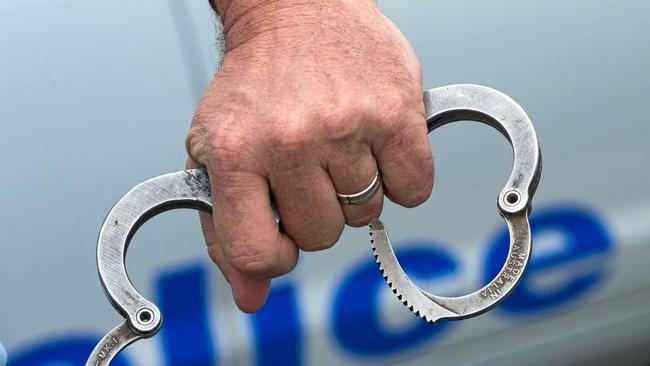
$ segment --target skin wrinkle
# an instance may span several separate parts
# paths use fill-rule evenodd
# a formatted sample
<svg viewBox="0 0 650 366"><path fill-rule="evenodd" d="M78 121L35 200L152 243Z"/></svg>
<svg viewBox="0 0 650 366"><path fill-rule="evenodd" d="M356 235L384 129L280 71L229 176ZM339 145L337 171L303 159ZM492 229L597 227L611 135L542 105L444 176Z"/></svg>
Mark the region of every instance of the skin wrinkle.
<svg viewBox="0 0 650 366"><path fill-rule="evenodd" d="M383 189L361 206L341 206L336 197L336 189L349 193L365 188L379 165L391 200L406 206L413 206L430 193L432 166L424 117L419 62L401 34L379 11L371 1L332 0L313 1L275 0L270 1L234 0L217 2L226 30L226 50L221 67L202 98L186 140L188 152L196 165L204 164L208 169L213 191L214 220L203 219L202 224L213 229L203 231L211 256L231 284L238 306L245 311L255 311L264 304L271 278L287 273L295 267L299 251L325 250L338 241L345 223L359 227L380 214L383 202ZM279 231L270 208L271 193L275 198L285 231Z"/></svg>
<svg viewBox="0 0 650 366"><path fill-rule="evenodd" d="M302 12L298 11L309 5L309 1L301 2L293 2L287 6L286 1L278 0L266 0L249 7L234 17L224 16L224 32L226 36L227 51L238 47L250 40L264 33L271 32L278 29L291 29L292 26L298 26L307 22L307 25L318 21L312 17L311 12ZM292 14L292 17L279 17L270 15L277 15L279 11ZM245 32L237 32L238 27L247 31Z"/></svg>

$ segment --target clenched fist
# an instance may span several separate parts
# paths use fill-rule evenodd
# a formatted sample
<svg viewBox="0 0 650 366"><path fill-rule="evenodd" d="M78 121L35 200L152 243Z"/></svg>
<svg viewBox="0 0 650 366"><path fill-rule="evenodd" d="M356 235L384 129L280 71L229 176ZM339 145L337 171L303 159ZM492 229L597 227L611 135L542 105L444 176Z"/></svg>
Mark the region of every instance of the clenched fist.
<svg viewBox="0 0 650 366"><path fill-rule="evenodd" d="M420 65L410 45L391 21L381 14L373 0L218 0L214 4L224 23L226 50L221 67L202 98L186 140L190 167L205 166L210 176L213 198L213 216L203 214L201 220L209 254L231 285L235 301L244 312L257 311L266 301L271 278L287 273L296 266L299 250L313 251L327 249L336 243L345 225L360 226L381 215L384 194L394 202L407 207L417 206L429 197L433 182L433 162L427 136ZM384 184L372 198L359 205L347 205L339 203L336 193L350 194L361 191L370 184L379 170ZM275 202L282 224L276 225L271 196Z"/></svg>

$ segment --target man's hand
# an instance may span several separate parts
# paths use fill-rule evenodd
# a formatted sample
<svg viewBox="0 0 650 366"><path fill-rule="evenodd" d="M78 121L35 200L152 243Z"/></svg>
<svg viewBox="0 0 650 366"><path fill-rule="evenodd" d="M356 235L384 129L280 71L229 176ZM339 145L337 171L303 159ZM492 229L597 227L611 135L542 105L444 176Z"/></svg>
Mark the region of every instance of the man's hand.
<svg viewBox="0 0 650 366"><path fill-rule="evenodd" d="M236 302L243 311L254 312L266 302L271 278L287 273L296 266L299 250L312 251L327 249L336 243L345 225L362 226L380 215L384 194L398 204L411 208L423 202L430 196L433 180L433 162L427 137L419 63L411 47L395 26L379 12L371 0L265 0L224 0L216 2L226 33L226 51L222 65L200 103L187 138L190 167L205 165L210 175L213 198L213 216L202 215L202 224L209 254L231 285ZM356 193L367 187L379 169L386 192L380 191L364 204L341 206L335 193ZM270 196L275 198L283 229L276 224Z"/></svg>

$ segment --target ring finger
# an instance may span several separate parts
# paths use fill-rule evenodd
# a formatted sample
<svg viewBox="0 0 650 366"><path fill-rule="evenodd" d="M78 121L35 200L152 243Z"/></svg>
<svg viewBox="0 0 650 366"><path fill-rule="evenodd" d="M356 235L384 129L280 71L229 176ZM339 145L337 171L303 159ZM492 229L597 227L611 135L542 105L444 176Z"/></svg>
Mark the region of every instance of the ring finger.
<svg viewBox="0 0 650 366"><path fill-rule="evenodd" d="M383 189L378 172L377 164L369 146L362 143L342 150L328 165L329 173L338 194L345 195L354 195L369 190L375 193L360 202L354 204L342 199L341 205L347 225L358 227L366 225L373 219L378 218L381 213L383 205ZM374 181L376 177L380 182Z"/></svg>

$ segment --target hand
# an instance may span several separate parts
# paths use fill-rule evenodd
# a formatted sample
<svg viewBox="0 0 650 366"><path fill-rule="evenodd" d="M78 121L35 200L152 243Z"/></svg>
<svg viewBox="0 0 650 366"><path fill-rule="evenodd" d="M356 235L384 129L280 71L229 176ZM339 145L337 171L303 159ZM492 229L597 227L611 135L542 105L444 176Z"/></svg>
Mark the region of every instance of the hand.
<svg viewBox="0 0 650 366"><path fill-rule="evenodd" d="M384 194L394 202L407 207L417 206L429 197L433 182L433 162L427 137L420 65L411 47L395 26L376 7L373 1L324 0L307 2L291 0L267 1L226 0L215 3L224 21L226 51L222 65L199 105L186 140L190 167L206 166L211 179L214 218L206 214L201 219L209 254L231 285L235 300L242 311L257 311L266 301L271 278L287 273L296 266L299 251L324 250L336 243L345 225L362 226L380 215ZM363 190L372 180L377 170L381 172L386 192L379 191L372 199L359 206L340 205L335 192L354 193ZM276 224L271 205L271 194L275 199L284 230Z"/></svg>

